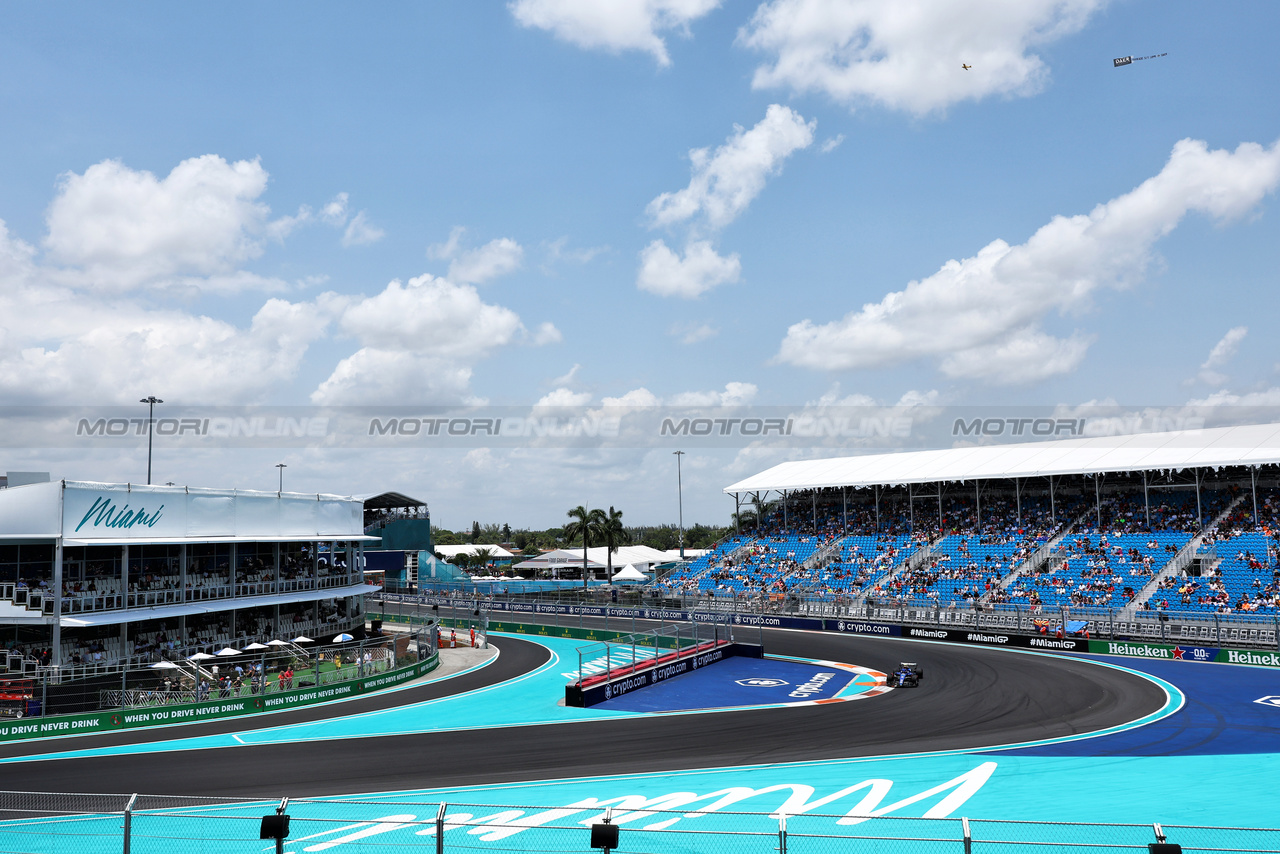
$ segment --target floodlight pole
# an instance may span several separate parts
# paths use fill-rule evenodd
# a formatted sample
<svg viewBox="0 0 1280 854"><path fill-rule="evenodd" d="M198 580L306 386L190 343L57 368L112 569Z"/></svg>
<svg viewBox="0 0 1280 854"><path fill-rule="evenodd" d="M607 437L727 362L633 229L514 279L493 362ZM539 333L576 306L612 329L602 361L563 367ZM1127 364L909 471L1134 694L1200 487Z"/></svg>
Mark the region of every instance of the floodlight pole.
<svg viewBox="0 0 1280 854"><path fill-rule="evenodd" d="M682 473L681 469L682 457L685 453L681 449L672 453L677 456L678 486L678 511L679 533L679 549L681 561L685 559L685 555L683 533L682 501Z"/></svg>
<svg viewBox="0 0 1280 854"><path fill-rule="evenodd" d="M148 425L148 454L147 477L147 485L151 485L152 469L152 442L154 418L154 405L165 402L152 395L142 399L139 402L148 404L149 408Z"/></svg>
<svg viewBox="0 0 1280 854"><path fill-rule="evenodd" d="M288 464L280 463L275 466L279 471L279 487L278 492L282 494L283 488L283 469L287 467Z"/></svg>

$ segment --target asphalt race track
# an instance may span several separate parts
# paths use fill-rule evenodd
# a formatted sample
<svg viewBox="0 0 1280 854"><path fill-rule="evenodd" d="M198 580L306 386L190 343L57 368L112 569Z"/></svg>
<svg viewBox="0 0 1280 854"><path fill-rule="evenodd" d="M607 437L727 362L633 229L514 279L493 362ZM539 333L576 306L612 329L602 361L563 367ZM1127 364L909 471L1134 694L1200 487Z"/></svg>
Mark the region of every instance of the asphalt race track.
<svg viewBox="0 0 1280 854"><path fill-rule="evenodd" d="M896 690L869 701L793 708L760 709L479 730L172 752L8 763L9 788L71 792L159 792L190 795L296 797L522 781L980 748L1086 733L1133 721L1158 710L1167 702L1163 691L1147 679L1082 660L894 639L765 630L764 640L767 653L837 661L889 671L901 660L917 661L926 673L921 688ZM502 651L495 665L453 679L327 706L181 728L181 736L228 732L372 710L469 690L532 670L548 659L544 648L530 641L501 635L490 639ZM0 757L173 737L171 730L143 730L57 742L4 745Z"/></svg>

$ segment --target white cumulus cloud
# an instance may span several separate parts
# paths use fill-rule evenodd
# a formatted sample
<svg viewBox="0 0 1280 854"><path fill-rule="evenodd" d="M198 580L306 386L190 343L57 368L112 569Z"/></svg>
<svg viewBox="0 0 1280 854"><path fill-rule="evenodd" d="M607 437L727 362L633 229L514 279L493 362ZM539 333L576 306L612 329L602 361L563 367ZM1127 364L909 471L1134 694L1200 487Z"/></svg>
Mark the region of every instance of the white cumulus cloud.
<svg viewBox="0 0 1280 854"><path fill-rule="evenodd" d="M563 342L563 334L553 323L548 321L540 324L533 335L533 344L536 346L542 346Z"/></svg>
<svg viewBox="0 0 1280 854"><path fill-rule="evenodd" d="M602 397L602 406L607 407L653 408L661 404L661 399L646 388L641 387L629 391L618 397Z"/></svg>
<svg viewBox="0 0 1280 854"><path fill-rule="evenodd" d="M592 396L591 392L576 392L568 388L562 387L556 389L540 398L533 406L538 407L574 407L585 406L591 402Z"/></svg>
<svg viewBox="0 0 1280 854"><path fill-rule="evenodd" d="M1227 376L1219 371L1237 354L1241 343L1248 333L1248 328L1244 326L1232 327L1214 346L1201 366L1196 378L1207 385L1221 385L1227 381Z"/></svg>
<svg viewBox="0 0 1280 854"><path fill-rule="evenodd" d="M676 394L667 400L668 404L676 406L695 406L699 407L716 406L741 406L751 403L757 395L758 387L754 384L742 382L729 382L722 391L691 391Z"/></svg>
<svg viewBox="0 0 1280 854"><path fill-rule="evenodd" d="M63 179L50 210L45 263L31 245L12 237L0 221L0 394L10 401L49 403L99 402L130 403L146 392L191 403L253 403L293 380L312 342L325 335L335 311L334 297L326 293L307 303L268 299L245 325L173 308L157 308L123 290L143 284L177 293L200 289L229 294L250 289L285 290L290 284L237 269L236 264L259 253L268 211L256 201L264 173L257 163L232 164L211 156L185 161L162 180L109 161Z"/></svg>
<svg viewBox="0 0 1280 854"><path fill-rule="evenodd" d="M1280 183L1280 147L1243 143L1232 151L1209 150L1205 142L1187 139L1176 144L1163 170L1133 190L1094 208L1089 214L1054 218L1024 243L1014 246L997 239L969 258L949 261L937 272L833 322L802 321L789 327L776 360L797 366L829 370L851 370L881 367L927 357L938 358L944 374L1001 382L1023 382L1074 369L1091 339L1082 333L1055 340L1038 326L1049 313L1076 313L1087 308L1098 288L1125 289L1141 279L1150 261L1155 243L1192 211L1226 221L1249 212ZM1038 369L1016 363L1029 357L1040 361Z"/></svg>
<svg viewBox="0 0 1280 854"><path fill-rule="evenodd" d="M807 122L799 114L787 107L775 104L768 107L764 118L749 130L738 126L724 144L712 151L706 148L691 150L692 175L690 182L684 189L659 195L647 206L647 212L655 225L664 226L688 221L700 214L713 230L721 229L739 216L763 189L767 178L778 173L784 162L791 154L812 144L816 121Z"/></svg>
<svg viewBox="0 0 1280 854"><path fill-rule="evenodd" d="M369 222L366 212L361 210L348 222L341 239L341 244L345 247L368 245L377 242L385 236L385 231Z"/></svg>
<svg viewBox="0 0 1280 854"><path fill-rule="evenodd" d="M51 261L82 270L88 283L100 289L124 290L167 275L224 273L262 253L269 208L258 200L266 187L268 174L258 161L230 162L211 154L182 161L163 179L110 159L91 166L83 174L65 173L47 215L48 232L43 244Z"/></svg>
<svg viewBox="0 0 1280 854"><path fill-rule="evenodd" d="M695 149L689 153L693 171L688 185L679 191L662 193L651 201L646 210L654 226L685 226L686 244L683 255L671 249L663 239L653 241L641 251L636 287L658 295L694 298L719 285L739 280L742 266L737 253L721 256L706 234L715 234L742 214L763 189L767 178L778 173L786 159L794 152L812 145L815 122L807 122L791 108L775 104L768 107L765 117L748 131L738 125L724 144L715 149Z"/></svg>
<svg viewBox="0 0 1280 854"><path fill-rule="evenodd" d="M636 388L616 397L604 396L601 401L603 407L651 408L663 405L682 407L714 407L747 405L753 401L758 393L758 387L754 384L736 381L727 383L722 390L689 391L679 392L664 399L644 387Z"/></svg>
<svg viewBox="0 0 1280 854"><path fill-rule="evenodd" d="M404 283L392 280L380 294L348 302L337 321L340 329L363 345L356 353L343 360L311 396L314 403L360 403L391 399L393 394L407 400L457 401L464 398L474 364L514 341L525 330L517 314L504 307L483 302L475 288L425 274Z"/></svg>
<svg viewBox="0 0 1280 854"><path fill-rule="evenodd" d="M349 194L345 192L340 192L331 200L322 207L319 216L327 224L334 227L341 227L347 222L349 198Z"/></svg>
<svg viewBox="0 0 1280 854"><path fill-rule="evenodd" d="M523 265L524 249L520 244L509 238L500 238L491 241L478 248L457 253L450 264L447 275L450 280L460 283L480 284L516 271Z"/></svg>
<svg viewBox="0 0 1280 854"><path fill-rule="evenodd" d="M693 241L687 245L683 256L672 250L661 240L655 240L642 251L637 284L640 289L662 296L676 296L686 298L694 298L719 285L738 281L741 273L740 257L735 253L727 257L719 255L708 241Z"/></svg>
<svg viewBox="0 0 1280 854"><path fill-rule="evenodd" d="M56 283L57 271L35 265L29 245L10 239L0 223L0 394L9 400L49 403L99 402L130 403L146 392L194 403L252 403L293 378L310 345L325 333L333 313L329 295L304 303L267 299L246 327L174 309L155 309L121 296L74 289Z"/></svg>
<svg viewBox="0 0 1280 854"><path fill-rule="evenodd" d="M616 51L637 50L649 53L662 67L671 64L666 45L660 34L671 31L687 36L691 22L705 15L720 5L719 0L574 0L516 0L508 5L517 22L523 26L546 30L563 40L583 48Z"/></svg>
<svg viewBox="0 0 1280 854"><path fill-rule="evenodd" d="M521 268L524 260L524 248L515 240L508 238L497 238L477 248L464 249L461 241L467 229L457 226L452 229L448 238L444 243L433 244L428 247L427 254L429 258L451 261L446 275L451 281L462 284L480 284L511 273Z"/></svg>
<svg viewBox="0 0 1280 854"><path fill-rule="evenodd" d="M984 380L1000 384L1027 384L1074 371L1081 362L1094 338L1078 333L1064 339L1055 337L1032 328L1018 329L1002 340L950 354L941 360L939 367L943 374L951 378Z"/></svg>
<svg viewBox="0 0 1280 854"><path fill-rule="evenodd" d="M993 96L1026 96L1041 90L1050 73L1034 49L1081 30L1106 0L914 0L770 0L761 5L739 35L739 42L767 56L753 76L755 89L785 87L801 93L819 92L848 107L867 102L922 115L959 102Z"/></svg>
<svg viewBox="0 0 1280 854"><path fill-rule="evenodd" d="M714 338L719 333L719 329L709 323L678 322L670 328L669 334L679 339L683 345L691 345Z"/></svg>

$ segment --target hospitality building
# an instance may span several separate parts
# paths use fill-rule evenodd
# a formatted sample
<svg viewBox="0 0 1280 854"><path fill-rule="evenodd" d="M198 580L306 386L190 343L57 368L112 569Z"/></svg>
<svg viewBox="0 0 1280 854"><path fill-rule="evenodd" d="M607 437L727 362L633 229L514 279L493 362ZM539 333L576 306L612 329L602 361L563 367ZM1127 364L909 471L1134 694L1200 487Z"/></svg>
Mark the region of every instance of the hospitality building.
<svg viewBox="0 0 1280 854"><path fill-rule="evenodd" d="M333 495L83 482L60 480L0 488L0 644L9 651L10 673L17 657L70 672L148 661L223 645L238 646L271 638L322 637L364 628L364 595L379 588L364 581L364 544L379 540L365 534L366 499Z"/></svg>

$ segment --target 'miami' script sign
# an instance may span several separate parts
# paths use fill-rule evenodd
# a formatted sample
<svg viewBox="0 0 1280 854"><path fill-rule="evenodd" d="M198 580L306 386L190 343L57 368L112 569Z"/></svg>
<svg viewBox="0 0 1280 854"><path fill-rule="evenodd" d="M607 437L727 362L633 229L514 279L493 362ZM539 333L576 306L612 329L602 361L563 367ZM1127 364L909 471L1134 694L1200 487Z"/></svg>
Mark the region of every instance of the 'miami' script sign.
<svg viewBox="0 0 1280 854"><path fill-rule="evenodd" d="M64 537L71 539L115 541L128 540L160 541L187 536L190 496L170 490L162 492L145 489L112 489L95 485L90 488L68 484L63 492L62 527Z"/></svg>
<svg viewBox="0 0 1280 854"><path fill-rule="evenodd" d="M140 505L136 509L126 502L123 506L110 498L104 496L95 498L93 502L74 529L74 533L80 533L87 525L90 530L110 529L114 530L138 527L154 528L161 517L164 505L160 505L149 512L146 507Z"/></svg>

